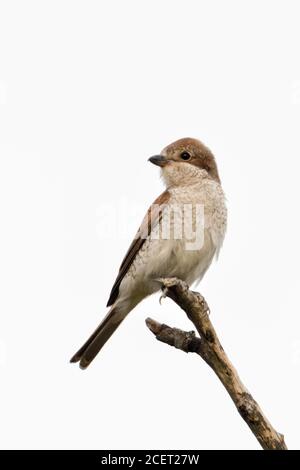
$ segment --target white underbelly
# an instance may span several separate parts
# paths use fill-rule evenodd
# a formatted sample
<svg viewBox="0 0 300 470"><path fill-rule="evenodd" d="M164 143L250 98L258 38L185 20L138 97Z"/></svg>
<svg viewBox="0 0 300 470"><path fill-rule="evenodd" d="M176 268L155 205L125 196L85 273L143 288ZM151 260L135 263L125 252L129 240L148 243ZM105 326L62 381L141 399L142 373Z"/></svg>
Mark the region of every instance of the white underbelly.
<svg viewBox="0 0 300 470"><path fill-rule="evenodd" d="M212 240L211 234L205 229L203 245L199 250L192 250L186 249L186 241L182 239L180 240L159 240L147 239L134 261L122 282L120 289L121 293L128 295L137 295L142 297L160 290L160 284L154 280L158 278L169 277L177 277L185 281L190 285L196 281L200 281L208 268L216 252L216 248Z"/></svg>
<svg viewBox="0 0 300 470"><path fill-rule="evenodd" d="M185 281L190 285L196 281L200 281L211 263L214 256L220 249L224 236L226 224L226 208L224 204L224 196L222 190L215 187L213 182L207 180L206 185L202 184L195 190L172 190L172 200L168 205L172 210L172 216L170 220L170 236L165 239L161 230L161 223L157 224L136 255L120 286L120 296L124 298L134 297L138 301L144 297L160 289L160 283L154 281L158 278L167 277L177 277ZM193 210L199 204L204 207L204 219L198 219L193 211L188 213L189 217L182 220L182 204L193 204ZM196 240L200 230L202 234L200 245L191 247L191 240L186 240L187 234L195 234ZM181 238L177 239L175 228L179 228L184 221L184 228L191 226L191 232L183 230Z"/></svg>

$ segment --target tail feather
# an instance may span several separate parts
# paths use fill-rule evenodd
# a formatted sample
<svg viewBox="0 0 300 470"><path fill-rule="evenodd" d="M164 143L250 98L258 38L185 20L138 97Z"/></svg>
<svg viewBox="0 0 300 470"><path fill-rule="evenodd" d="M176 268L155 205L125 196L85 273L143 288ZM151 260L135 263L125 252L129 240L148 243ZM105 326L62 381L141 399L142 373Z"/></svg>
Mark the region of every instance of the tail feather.
<svg viewBox="0 0 300 470"><path fill-rule="evenodd" d="M112 306L112 307L104 319L93 333L83 345L75 354L71 359L70 362L73 363L79 362L80 368L84 369L87 368L92 361L123 320L126 315L122 314L116 307Z"/></svg>

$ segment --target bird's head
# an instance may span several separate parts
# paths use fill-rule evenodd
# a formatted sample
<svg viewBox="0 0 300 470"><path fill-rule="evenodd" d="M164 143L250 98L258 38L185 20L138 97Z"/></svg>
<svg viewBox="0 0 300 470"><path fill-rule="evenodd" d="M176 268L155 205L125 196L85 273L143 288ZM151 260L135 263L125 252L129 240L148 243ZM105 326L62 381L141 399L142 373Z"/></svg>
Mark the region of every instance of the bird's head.
<svg viewBox="0 0 300 470"><path fill-rule="evenodd" d="M192 138L184 138L174 142L163 149L159 155L155 155L149 158L150 162L161 167L163 178L168 186L173 186L194 184L202 177L207 177L220 182L217 166L214 156L210 150L200 141Z"/></svg>

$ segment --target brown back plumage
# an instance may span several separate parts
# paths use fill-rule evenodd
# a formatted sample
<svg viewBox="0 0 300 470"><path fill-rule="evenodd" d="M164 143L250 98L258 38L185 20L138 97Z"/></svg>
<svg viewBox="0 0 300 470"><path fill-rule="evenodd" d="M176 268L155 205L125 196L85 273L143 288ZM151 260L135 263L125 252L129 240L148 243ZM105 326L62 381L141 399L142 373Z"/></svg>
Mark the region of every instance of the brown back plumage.
<svg viewBox="0 0 300 470"><path fill-rule="evenodd" d="M116 300L118 296L119 292L119 287L124 277L128 271L135 257L143 245L146 239L149 235L151 231L155 226L160 221L162 212L162 206L167 203L170 197L168 190L166 190L155 200L153 204L148 210L135 237L128 250L121 264L118 274L111 291L107 306L111 306Z"/></svg>

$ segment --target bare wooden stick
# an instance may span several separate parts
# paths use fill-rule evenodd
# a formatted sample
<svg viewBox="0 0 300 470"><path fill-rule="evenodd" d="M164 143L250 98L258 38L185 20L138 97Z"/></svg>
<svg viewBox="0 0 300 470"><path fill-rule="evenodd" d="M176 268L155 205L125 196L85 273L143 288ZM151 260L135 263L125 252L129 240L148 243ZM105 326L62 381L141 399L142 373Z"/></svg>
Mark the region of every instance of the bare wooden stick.
<svg viewBox="0 0 300 470"><path fill-rule="evenodd" d="M264 450L287 450L284 440L284 436L276 431L264 415L258 404L253 398L244 385L239 377L237 372L228 358L218 338L215 330L209 318L209 308L204 298L198 293L190 291L188 285L179 279L173 278L168 279L160 279L157 281L161 282L164 294L176 302L186 313L188 317L193 323L198 332L201 337L197 337L193 331L187 332L161 324L149 318L145 321L148 327L158 340L180 349L185 352L193 352L198 354L213 370L219 378L229 394L242 418L244 419Z"/></svg>

